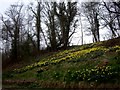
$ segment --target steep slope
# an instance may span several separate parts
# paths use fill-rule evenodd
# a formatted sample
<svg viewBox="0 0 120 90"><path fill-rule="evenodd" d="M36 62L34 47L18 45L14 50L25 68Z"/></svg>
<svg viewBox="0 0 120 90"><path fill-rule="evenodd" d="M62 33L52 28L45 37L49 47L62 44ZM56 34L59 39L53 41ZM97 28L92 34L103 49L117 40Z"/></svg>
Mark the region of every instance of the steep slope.
<svg viewBox="0 0 120 90"><path fill-rule="evenodd" d="M14 69L3 73L3 88L14 88L12 87L21 88L101 88L108 87L108 88L112 87L116 88L120 86L120 38L110 40L96 43L95 43L83 45L84 46L79 46L71 47L70 49L66 50L62 50L41 59L39 61L29 65L25 66L21 68Z"/></svg>

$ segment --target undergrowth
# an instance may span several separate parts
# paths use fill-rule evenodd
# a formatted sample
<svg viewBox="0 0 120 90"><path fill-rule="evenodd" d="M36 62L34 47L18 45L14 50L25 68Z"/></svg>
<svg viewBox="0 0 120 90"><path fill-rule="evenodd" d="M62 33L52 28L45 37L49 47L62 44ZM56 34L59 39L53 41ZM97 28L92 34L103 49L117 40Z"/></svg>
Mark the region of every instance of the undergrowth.
<svg viewBox="0 0 120 90"><path fill-rule="evenodd" d="M35 81L40 81L42 80L44 82L48 81L51 82L64 82L70 84L68 83L75 82L75 83L84 82L82 81L89 83L93 82L98 83L112 83L116 82L120 83L120 46L116 45L117 46L110 47L98 46L102 43L100 42L98 43L97 43L81 46L79 47L75 47L72 49L61 51L50 56L43 58L37 62L30 65L28 65L24 67L12 70L13 71L5 72L3 74L3 80L12 79L18 79L22 80L27 78L27 79L31 78L37 80ZM98 65L102 63L105 60L103 59L107 59L108 60L108 64L99 67ZM40 87L38 86L40 85L32 83L34 84L30 84L29 87ZM22 84L21 85L22 87Z"/></svg>

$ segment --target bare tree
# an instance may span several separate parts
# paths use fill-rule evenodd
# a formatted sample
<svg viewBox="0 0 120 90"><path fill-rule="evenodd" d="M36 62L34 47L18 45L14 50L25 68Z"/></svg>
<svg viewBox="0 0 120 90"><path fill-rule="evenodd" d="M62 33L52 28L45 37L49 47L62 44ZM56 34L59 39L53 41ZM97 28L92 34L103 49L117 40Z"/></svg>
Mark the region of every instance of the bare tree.
<svg viewBox="0 0 120 90"><path fill-rule="evenodd" d="M54 12L55 8L55 2L46 2L44 6L45 6L44 9L44 17L46 17L45 22L46 25L48 29L47 32L48 37L49 41L50 44L47 46L51 48L51 50L54 50L52 51L57 50L57 40L56 31L57 27L56 29L57 24L56 21L58 19L55 19L55 10Z"/></svg>
<svg viewBox="0 0 120 90"><path fill-rule="evenodd" d="M17 60L18 60L19 54L19 39L20 29L22 25L22 19L23 21L22 17L21 10L22 12L23 4L19 5L18 4L16 5L11 5L11 6L7 12L5 13L7 17L8 15L8 17L9 18L7 22L2 16L2 20L4 24L6 30L6 34L8 32L9 33L12 40L12 51L10 52L12 52L11 56L12 54L12 59ZM8 25L8 22L11 22L11 25L9 25L10 23Z"/></svg>
<svg viewBox="0 0 120 90"><path fill-rule="evenodd" d="M84 13L90 25L90 29L92 33L93 37L93 43L95 41L96 42L100 41L99 27L99 17L98 19L99 15L99 2L85 2L82 4L83 10L84 8Z"/></svg>
<svg viewBox="0 0 120 90"><path fill-rule="evenodd" d="M101 17L105 22L105 26L108 26L109 30L110 29L112 33L112 38L114 38L118 36L119 36L118 30L120 30L120 5L119 4L120 2L103 2L102 6L103 4L103 9L104 7L107 11L107 13L103 13Z"/></svg>
<svg viewBox="0 0 120 90"><path fill-rule="evenodd" d="M60 22L60 26L62 37L62 42L61 40L64 49L66 49L69 44L69 39L75 32L75 31L77 20L75 20L75 16L77 15L77 2L67 2L67 6L66 3L63 2L58 4L56 3L55 13L58 18L59 22ZM71 27L72 23L74 27L75 27L72 32L70 36L69 34L70 34Z"/></svg>
<svg viewBox="0 0 120 90"><path fill-rule="evenodd" d="M37 49L39 53L40 47L40 34L42 30L41 25L41 14L43 6L42 8L42 2L37 1L37 10L36 11L32 9L34 8L31 7L31 11L32 11L34 15L36 20L35 19L36 23L35 25L36 27L37 36L36 34L37 37Z"/></svg>

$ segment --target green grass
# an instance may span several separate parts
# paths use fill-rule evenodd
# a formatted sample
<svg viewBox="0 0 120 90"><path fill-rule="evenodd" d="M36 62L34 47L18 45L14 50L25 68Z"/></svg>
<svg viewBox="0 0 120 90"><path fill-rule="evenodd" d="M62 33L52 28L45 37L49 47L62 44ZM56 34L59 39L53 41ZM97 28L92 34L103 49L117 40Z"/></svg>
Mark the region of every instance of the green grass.
<svg viewBox="0 0 120 90"><path fill-rule="evenodd" d="M3 75L3 81L12 80L14 81L19 80L17 83L9 82L10 83L8 86L8 82L4 82L3 87L10 87L26 88L24 87L31 88L48 88L55 87L59 88L78 87L88 87L86 88L93 87L98 87L108 85L108 87L114 83L116 87L120 85L120 46L118 45L110 47L101 46L102 42L97 43L89 44L88 44L81 46L74 47L67 50L63 50L58 52L55 52L51 54L43 56L36 63L33 59L34 63L24 66L20 68L16 68L12 70L4 72ZM104 59L106 59L108 60L108 64L106 66L96 67L101 64L102 64ZM21 84L22 79L23 80L25 81L25 85L23 82ZM30 80L34 82L32 82L28 81L26 80ZM95 85L91 85L91 83L93 84Z"/></svg>

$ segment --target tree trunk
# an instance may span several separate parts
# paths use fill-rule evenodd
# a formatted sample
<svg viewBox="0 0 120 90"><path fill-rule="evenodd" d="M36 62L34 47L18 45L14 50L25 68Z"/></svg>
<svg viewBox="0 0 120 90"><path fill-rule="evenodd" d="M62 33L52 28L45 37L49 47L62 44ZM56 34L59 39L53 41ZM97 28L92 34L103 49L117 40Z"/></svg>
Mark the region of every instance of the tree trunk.
<svg viewBox="0 0 120 90"><path fill-rule="evenodd" d="M40 16L41 18L40 13L40 2L38 2L37 14L36 19L36 23L37 35L37 49L39 53L40 47L40 36L41 26L40 22L41 24Z"/></svg>

